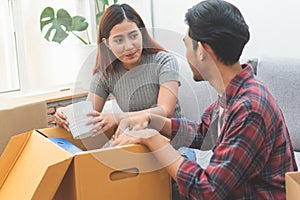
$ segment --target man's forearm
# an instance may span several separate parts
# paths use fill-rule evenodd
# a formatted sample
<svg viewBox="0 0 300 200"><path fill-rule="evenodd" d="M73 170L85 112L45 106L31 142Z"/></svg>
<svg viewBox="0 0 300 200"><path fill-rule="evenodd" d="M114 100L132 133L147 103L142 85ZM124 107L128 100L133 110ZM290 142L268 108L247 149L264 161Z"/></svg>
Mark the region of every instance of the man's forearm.
<svg viewBox="0 0 300 200"><path fill-rule="evenodd" d="M161 116L156 114L150 113L150 119L149 124L151 128L155 129L161 133L168 136L171 136L172 131L171 120L171 119L164 117Z"/></svg>
<svg viewBox="0 0 300 200"><path fill-rule="evenodd" d="M156 130L165 135L170 136L171 136L171 119L161 116L161 113L158 113L155 111L162 110L157 108L155 108L139 111L135 112L131 112L119 113L115 114L117 122L118 123L123 119L138 115L148 121L150 127Z"/></svg>
<svg viewBox="0 0 300 200"><path fill-rule="evenodd" d="M183 158L170 144L164 137L159 134L157 134L152 137L143 139L142 143L146 145L153 153L156 158L160 163L168 172L173 178L175 180L177 180L176 175L181 163L184 159Z"/></svg>

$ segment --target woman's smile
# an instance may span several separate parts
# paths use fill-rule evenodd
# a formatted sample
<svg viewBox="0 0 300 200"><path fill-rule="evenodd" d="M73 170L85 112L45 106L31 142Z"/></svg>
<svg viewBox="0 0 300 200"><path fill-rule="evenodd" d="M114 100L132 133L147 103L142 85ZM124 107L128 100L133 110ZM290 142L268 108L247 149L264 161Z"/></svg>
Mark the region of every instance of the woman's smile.
<svg viewBox="0 0 300 200"><path fill-rule="evenodd" d="M136 57L137 52L136 51L131 53L126 53L125 56L126 57L130 59L134 58L135 57Z"/></svg>

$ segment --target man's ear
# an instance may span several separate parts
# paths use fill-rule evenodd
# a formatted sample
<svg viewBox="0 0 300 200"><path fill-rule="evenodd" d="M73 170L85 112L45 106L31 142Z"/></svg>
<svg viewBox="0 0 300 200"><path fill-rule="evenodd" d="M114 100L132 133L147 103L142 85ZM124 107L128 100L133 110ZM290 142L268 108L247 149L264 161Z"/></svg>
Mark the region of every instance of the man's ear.
<svg viewBox="0 0 300 200"><path fill-rule="evenodd" d="M207 54L204 44L202 42L198 41L197 43L198 45L200 60L202 61L206 58Z"/></svg>
<svg viewBox="0 0 300 200"><path fill-rule="evenodd" d="M109 43L107 39L105 38L103 38L102 41L106 46L106 47L110 49Z"/></svg>

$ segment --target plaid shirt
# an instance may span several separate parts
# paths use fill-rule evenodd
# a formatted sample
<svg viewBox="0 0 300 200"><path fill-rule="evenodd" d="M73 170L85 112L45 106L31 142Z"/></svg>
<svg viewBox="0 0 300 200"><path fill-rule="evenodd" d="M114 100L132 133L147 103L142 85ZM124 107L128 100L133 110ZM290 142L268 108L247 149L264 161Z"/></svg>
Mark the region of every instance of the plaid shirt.
<svg viewBox="0 0 300 200"><path fill-rule="evenodd" d="M291 171L297 171L297 166L294 158L293 149L288 131L282 113L270 91L263 83L256 79L251 65L243 65L243 70L233 78L225 90L224 94L220 97L211 105L207 109L202 116L201 122L194 122L183 119L172 119L172 138L185 142L189 142L190 146L196 148L200 148L208 130L209 126L215 115L217 115L219 110L219 106L223 106L224 110L222 118L224 122L221 128L220 134L213 149L213 155L207 168L203 170L195 161L184 160L181 164L177 173L178 186L180 194L183 199L279 199L285 199L285 173Z"/></svg>

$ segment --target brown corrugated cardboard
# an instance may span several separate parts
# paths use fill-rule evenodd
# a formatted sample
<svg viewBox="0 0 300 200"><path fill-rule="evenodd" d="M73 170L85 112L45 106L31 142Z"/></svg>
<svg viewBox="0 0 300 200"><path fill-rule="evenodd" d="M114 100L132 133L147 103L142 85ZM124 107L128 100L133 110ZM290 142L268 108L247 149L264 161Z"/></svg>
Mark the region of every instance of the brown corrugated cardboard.
<svg viewBox="0 0 300 200"><path fill-rule="evenodd" d="M62 177L62 173L66 173L54 196L53 191L46 193L43 189L43 184L35 185L31 183L32 186L22 188L27 191L29 196L35 197L39 194L40 199L49 199L48 197L55 199L72 200L76 199L83 200L87 199L91 200L96 199L143 199L150 200L154 199L163 200L171 198L171 193L170 178L167 172L161 168L155 158L150 154L148 149L141 145L130 145L119 147L110 148L85 151L72 155L52 144L46 137L64 138L71 142L82 149L89 149L86 145L86 141L74 140L71 135L64 128L51 128L38 130L31 133L26 133L27 142L23 142L24 149L31 149L31 151L17 151L18 153L6 150L3 155L5 160L8 157L22 157L23 162L17 161L18 166L14 164L14 161L6 161L11 167L4 167L4 172L0 174L0 184L2 180L2 186L0 189L0 200L3 194L9 195L8 191L15 190L11 184L15 182L20 181L20 177L24 176L21 169L20 164L24 164L27 166L26 171L33 176L42 176L42 170L37 169L30 171L28 162L24 163L30 157L31 162L36 159L42 159L37 154L41 154L41 152L47 152L45 156L56 158L52 149L53 147L59 152L65 152L67 158L74 157L67 171L64 168L58 169L61 157L57 155L57 163L53 160L38 165L37 168L46 165L52 166L46 168L56 168L56 170L60 170L59 174L50 176L44 175L42 181L48 182L48 187L44 188L57 188L55 184L60 181ZM42 146L37 142L28 142L32 140L42 140ZM14 145L11 141L7 148L10 149ZM40 194L36 192L39 185ZM39 182L35 179L30 182ZM10 175L5 179L6 174ZM19 171L14 169L19 167ZM22 141L25 139L17 139ZM26 154L34 154L30 156Z"/></svg>
<svg viewBox="0 0 300 200"><path fill-rule="evenodd" d="M286 199L289 200L298 200L300 196L300 172L288 172L285 177L286 183Z"/></svg>
<svg viewBox="0 0 300 200"><path fill-rule="evenodd" d="M35 129L40 128L46 128L47 126L46 102L42 100L38 100L30 98L17 98L1 97L0 100L0 157L2 153L10 138L14 135Z"/></svg>
<svg viewBox="0 0 300 200"><path fill-rule="evenodd" d="M151 169L157 169L155 158L146 156L139 156L137 153L141 154L149 152L144 146L138 145L130 145L120 148L116 148L103 150L87 153L80 153L75 155L73 165L69 172L72 173L65 177L66 178L61 186L61 190L57 195L58 199L67 199L65 198L61 198L65 192L63 188L67 185L69 188L71 184L77 193L70 195L75 199L110 199L115 200L124 199L163 200L170 199L170 178L165 170L156 170L151 171ZM71 180L67 181L67 176Z"/></svg>
<svg viewBox="0 0 300 200"><path fill-rule="evenodd" d="M57 148L55 144L51 142L45 137L35 131L33 131L13 136L11 139L0 160L0 199L52 199L55 194L58 187L72 160L72 155L61 148Z"/></svg>
<svg viewBox="0 0 300 200"><path fill-rule="evenodd" d="M145 147L141 145L127 145L127 146L112 148L86 151L75 155L72 164L67 173L54 199L76 199L83 200L87 199L91 200L96 199L110 199L114 200L125 199L165 200L171 198L170 182L170 178L168 174L164 169L160 169L159 164L154 157L148 154L149 150ZM73 143L77 142L78 147L82 149L90 149L91 141L83 140L79 141L72 138L71 134L61 127L38 130L48 137L63 137ZM103 144L102 140L107 141L107 137L103 136L92 139Z"/></svg>

